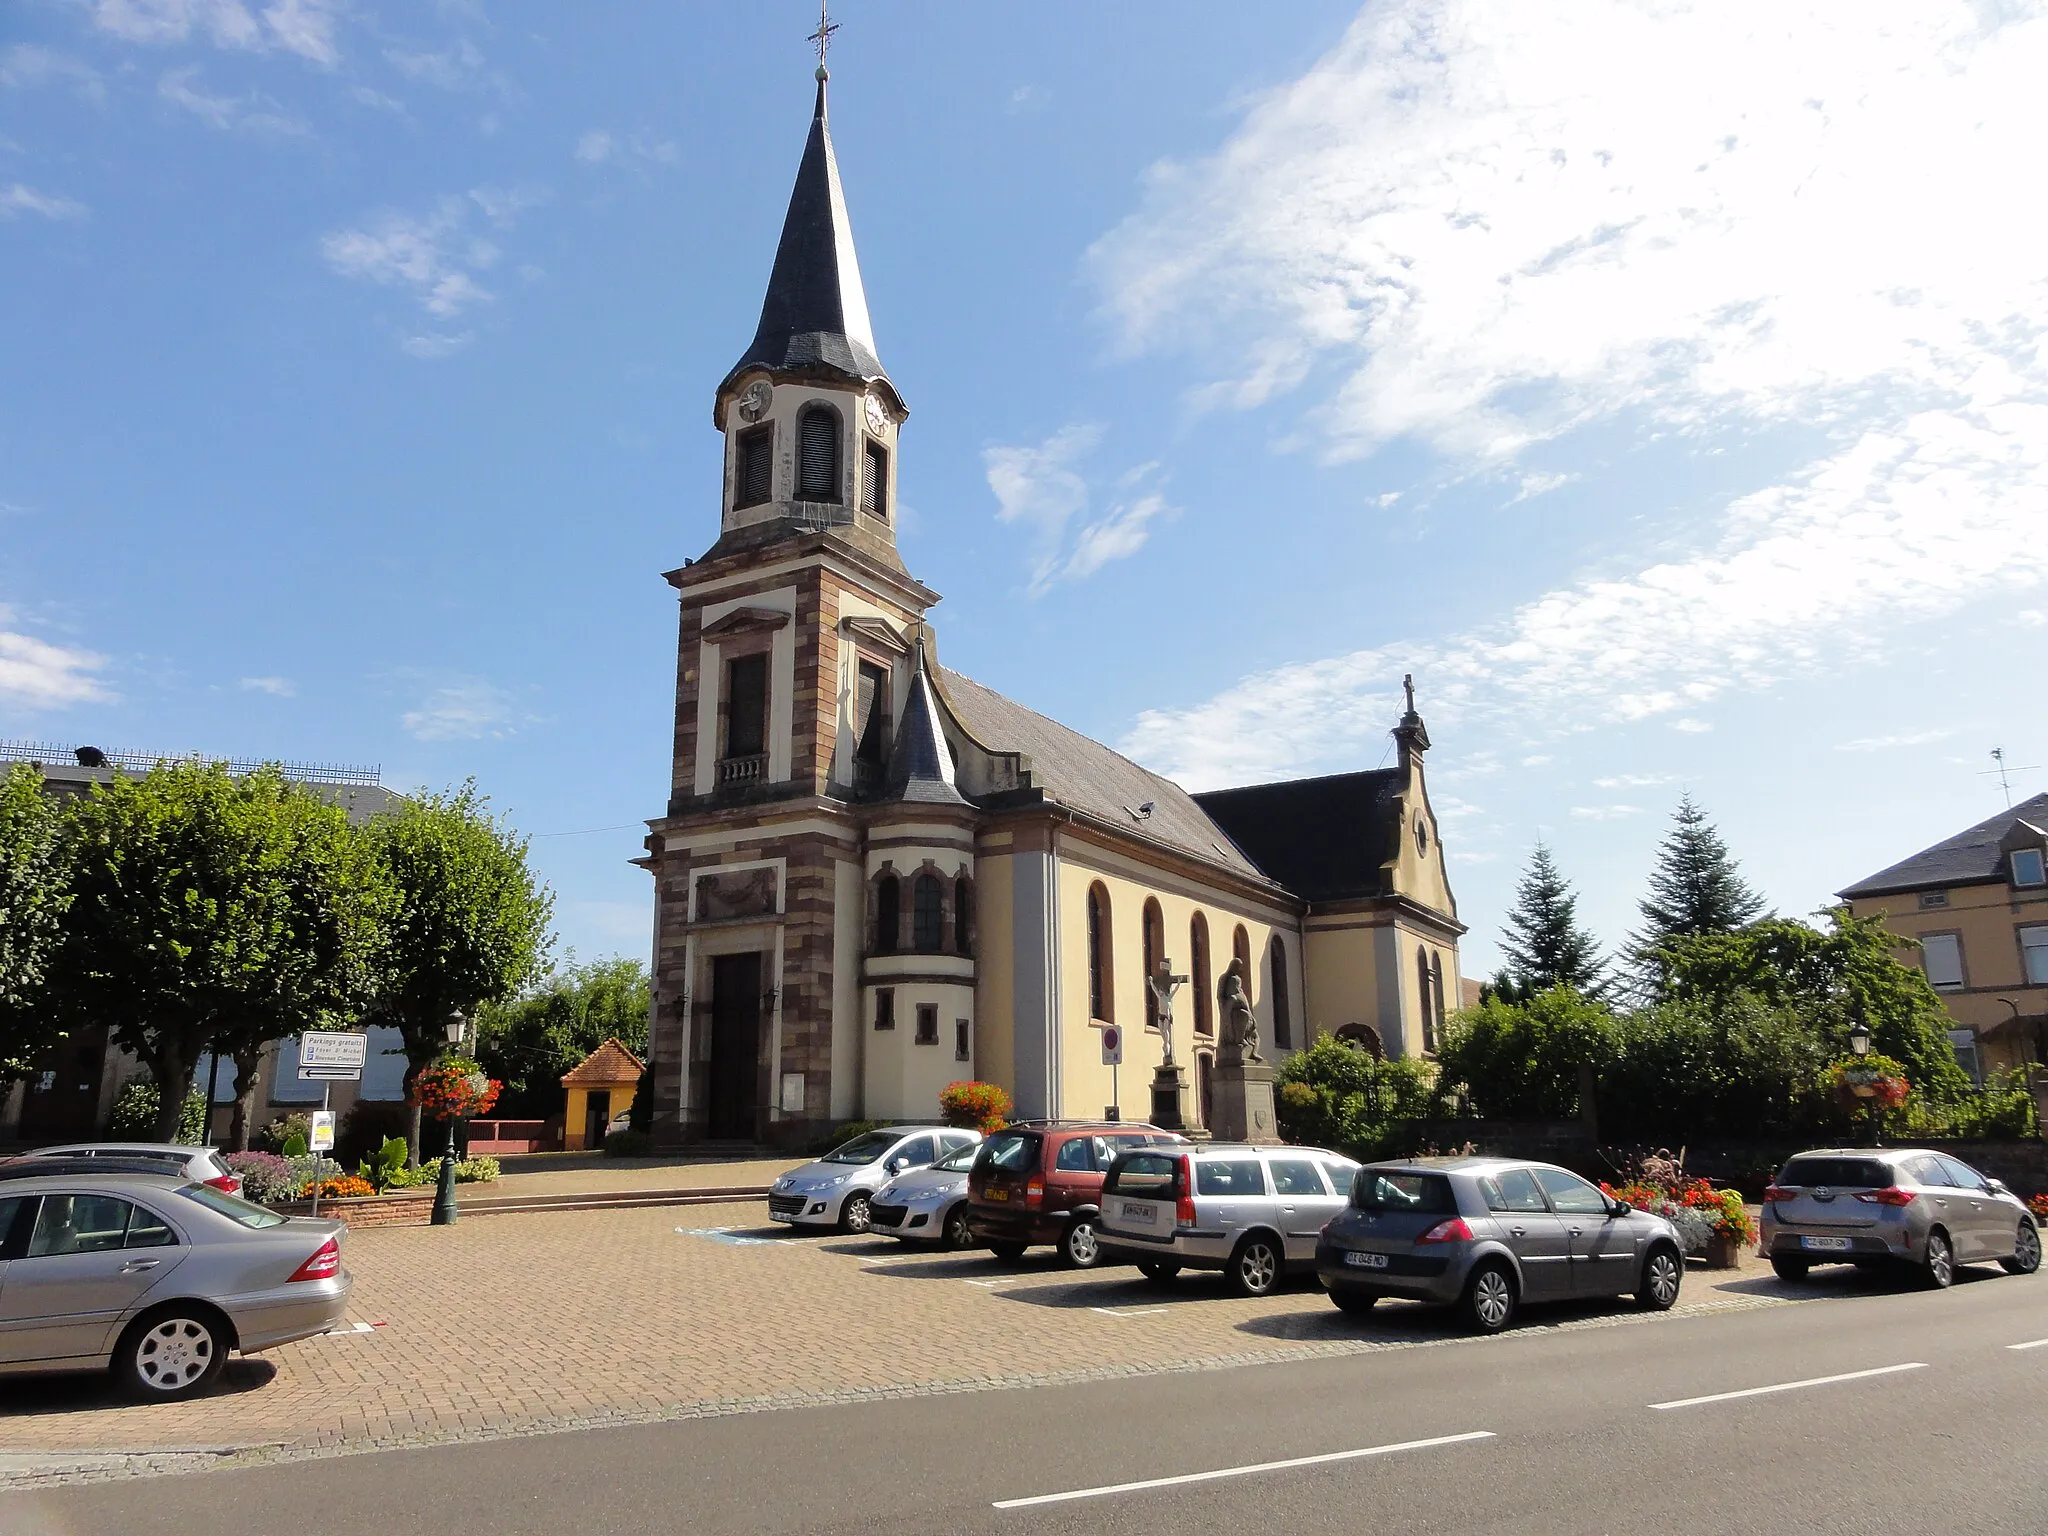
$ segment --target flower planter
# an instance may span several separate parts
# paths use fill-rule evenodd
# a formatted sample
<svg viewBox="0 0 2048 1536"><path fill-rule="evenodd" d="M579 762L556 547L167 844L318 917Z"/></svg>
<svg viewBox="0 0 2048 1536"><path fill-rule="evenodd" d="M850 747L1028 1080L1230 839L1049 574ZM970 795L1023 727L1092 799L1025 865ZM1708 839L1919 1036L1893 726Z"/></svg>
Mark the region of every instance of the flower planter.
<svg viewBox="0 0 2048 1536"><path fill-rule="evenodd" d="M319 1203L318 1215L322 1218L341 1221L350 1228L374 1226L428 1225L435 1196L432 1185L375 1195L323 1198ZM309 1201L278 1203L271 1208L284 1215L306 1216L315 1214Z"/></svg>
<svg viewBox="0 0 2048 1536"><path fill-rule="evenodd" d="M1731 1235L1716 1233L1709 1236L1704 1252L1704 1265L1710 1269L1726 1269L1737 1267L1740 1239Z"/></svg>

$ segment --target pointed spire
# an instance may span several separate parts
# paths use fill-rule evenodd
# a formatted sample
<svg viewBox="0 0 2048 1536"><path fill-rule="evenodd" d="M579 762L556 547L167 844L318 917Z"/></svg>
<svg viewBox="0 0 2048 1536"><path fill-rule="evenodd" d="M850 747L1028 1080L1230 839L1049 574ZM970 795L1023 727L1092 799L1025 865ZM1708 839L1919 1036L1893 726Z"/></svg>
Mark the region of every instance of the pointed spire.
<svg viewBox="0 0 2048 1536"><path fill-rule="evenodd" d="M752 366L808 374L829 373L857 383L888 379L878 359L828 123L826 69L819 66L814 115L789 204L755 338L725 382Z"/></svg>
<svg viewBox="0 0 2048 1536"><path fill-rule="evenodd" d="M942 726L939 706L927 672L924 641L920 638L903 719L897 731L891 761L889 801L964 805L968 803L958 789L953 759Z"/></svg>

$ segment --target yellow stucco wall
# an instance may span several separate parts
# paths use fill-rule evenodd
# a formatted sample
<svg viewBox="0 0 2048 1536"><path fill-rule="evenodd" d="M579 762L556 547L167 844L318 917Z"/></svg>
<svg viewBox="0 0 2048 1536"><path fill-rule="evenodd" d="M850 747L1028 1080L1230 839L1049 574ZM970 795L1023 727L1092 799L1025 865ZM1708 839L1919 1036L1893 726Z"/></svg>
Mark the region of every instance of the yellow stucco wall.
<svg viewBox="0 0 2048 1536"><path fill-rule="evenodd" d="M1888 931L1916 942L1923 935L1950 933L1959 937L1963 967L1963 987L1937 989L1957 1027L1976 1031L1984 1068L1997 1069L2032 1059L2031 1021L2048 1014L2048 985L2026 983L2019 934L2020 929L2048 925L2048 888L2018 888L2002 883L1949 888L1946 907L1920 908L1918 892L1859 899L1849 904L1855 916L1881 917ZM1923 968L1922 954L1915 944L1900 948L1897 958L1905 965ZM2015 1010L2030 1021L2016 1030L2011 1023Z"/></svg>
<svg viewBox="0 0 2048 1536"><path fill-rule="evenodd" d="M586 1149L585 1130L589 1095L592 1091L609 1092L608 1120L629 1111L635 1098L637 1084L635 1080L620 1084L589 1086L572 1086L568 1088L564 1125L564 1145L566 1150Z"/></svg>
<svg viewBox="0 0 2048 1536"><path fill-rule="evenodd" d="M994 851L986 841L976 859L976 973L974 1075L981 1080L998 1083L1014 1094L1014 928L1013 855Z"/></svg>

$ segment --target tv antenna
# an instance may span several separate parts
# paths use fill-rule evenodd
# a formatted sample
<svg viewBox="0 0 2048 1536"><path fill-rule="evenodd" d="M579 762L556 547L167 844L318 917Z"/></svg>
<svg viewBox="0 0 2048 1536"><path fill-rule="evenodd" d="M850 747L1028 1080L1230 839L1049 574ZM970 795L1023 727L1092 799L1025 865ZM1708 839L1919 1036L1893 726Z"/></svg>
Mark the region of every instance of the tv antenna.
<svg viewBox="0 0 2048 1536"><path fill-rule="evenodd" d="M2002 746L1990 749L1990 755L1996 765L1993 769L1980 771L1979 776L1995 776L1999 778L2007 808L2012 807L2012 789L2010 781L2010 774L2037 771L2040 765L2025 765L2015 766L2007 764L2005 751Z"/></svg>

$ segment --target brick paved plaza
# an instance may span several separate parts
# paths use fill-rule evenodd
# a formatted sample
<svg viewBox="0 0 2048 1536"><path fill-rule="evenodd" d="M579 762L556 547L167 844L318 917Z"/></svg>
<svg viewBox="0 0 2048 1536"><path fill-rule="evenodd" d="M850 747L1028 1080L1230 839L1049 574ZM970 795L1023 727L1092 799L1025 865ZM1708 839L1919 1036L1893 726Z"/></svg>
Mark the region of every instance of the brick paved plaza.
<svg viewBox="0 0 2048 1536"><path fill-rule="evenodd" d="M1036 1250L1021 1270L1004 1269L984 1254L925 1254L882 1240L783 1234L756 1204L474 1217L452 1228L375 1229L350 1236L353 1332L312 1339L251 1360L232 1360L213 1394L185 1405L129 1405L98 1378L10 1379L0 1413L0 1458L35 1451L152 1451L247 1448L255 1458L378 1447L934 1390L959 1390L1441 1343L1462 1338L1445 1316L1393 1303L1366 1320L1339 1315L1310 1281L1259 1301L1231 1298L1214 1277L1185 1276L1170 1291L1148 1287L1127 1267L1075 1275ZM1680 1312L1787 1302L1793 1297L1750 1258L1740 1272L1690 1272ZM1617 1301L1531 1313L1534 1326L1673 1325Z"/></svg>

